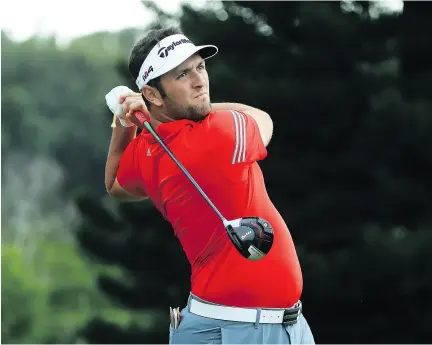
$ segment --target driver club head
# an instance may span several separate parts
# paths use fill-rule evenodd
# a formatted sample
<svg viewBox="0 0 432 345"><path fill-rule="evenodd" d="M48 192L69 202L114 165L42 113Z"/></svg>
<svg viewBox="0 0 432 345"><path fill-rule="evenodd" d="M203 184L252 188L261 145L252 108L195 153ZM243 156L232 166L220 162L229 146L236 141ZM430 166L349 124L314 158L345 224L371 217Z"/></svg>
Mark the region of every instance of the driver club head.
<svg viewBox="0 0 432 345"><path fill-rule="evenodd" d="M238 222L230 222L226 228L228 234L232 242L241 255L247 259L253 261L259 260L266 256L270 251L272 247L274 237L273 230L269 222L261 218L250 217L240 219Z"/></svg>

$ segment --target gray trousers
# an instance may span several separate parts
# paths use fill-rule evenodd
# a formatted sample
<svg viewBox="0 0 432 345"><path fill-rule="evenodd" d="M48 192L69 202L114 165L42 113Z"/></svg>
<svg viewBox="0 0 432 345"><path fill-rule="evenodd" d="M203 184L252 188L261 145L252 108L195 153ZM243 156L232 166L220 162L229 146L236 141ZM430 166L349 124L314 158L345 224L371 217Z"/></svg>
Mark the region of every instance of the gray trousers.
<svg viewBox="0 0 432 345"><path fill-rule="evenodd" d="M213 319L204 317L194 314L189 311L191 297L205 303L214 304L202 300L191 294L186 307L181 310L181 319L179 327L175 329L170 326L169 335L169 343L172 344L315 344L313 336L309 326L302 313L300 315L296 324L284 326L283 324L260 324L256 325L253 323L229 321Z"/></svg>

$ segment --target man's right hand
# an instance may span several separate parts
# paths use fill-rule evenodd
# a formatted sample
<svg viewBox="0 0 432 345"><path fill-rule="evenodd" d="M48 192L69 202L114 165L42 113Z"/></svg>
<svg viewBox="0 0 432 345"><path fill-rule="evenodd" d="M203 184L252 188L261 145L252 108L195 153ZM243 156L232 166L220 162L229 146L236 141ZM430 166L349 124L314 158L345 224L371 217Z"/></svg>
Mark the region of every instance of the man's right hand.
<svg viewBox="0 0 432 345"><path fill-rule="evenodd" d="M120 95L119 99L119 103L121 105L122 112L120 116L124 120L129 121L138 127L142 127L142 124L133 113L138 111L144 114L145 117L150 121L150 115L148 110L143 99L141 93L128 93Z"/></svg>

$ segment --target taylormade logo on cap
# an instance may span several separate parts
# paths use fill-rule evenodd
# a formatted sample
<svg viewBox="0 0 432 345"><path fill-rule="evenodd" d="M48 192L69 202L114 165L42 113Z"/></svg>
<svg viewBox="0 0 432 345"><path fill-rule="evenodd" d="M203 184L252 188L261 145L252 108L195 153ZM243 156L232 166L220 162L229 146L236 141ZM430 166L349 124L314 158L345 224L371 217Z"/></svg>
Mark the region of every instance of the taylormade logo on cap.
<svg viewBox="0 0 432 345"><path fill-rule="evenodd" d="M166 47L161 47L163 48L159 49L158 54L161 58L164 58L168 56L170 50L172 50L177 46L184 43L192 43L190 40L186 39L181 39L181 40L173 42L170 46Z"/></svg>
<svg viewBox="0 0 432 345"><path fill-rule="evenodd" d="M153 47L141 66L136 83L140 91L150 80L152 80L168 72L178 66L198 51L204 60L213 56L218 52L218 48L213 45L196 46L185 36L181 34L177 34L166 37Z"/></svg>

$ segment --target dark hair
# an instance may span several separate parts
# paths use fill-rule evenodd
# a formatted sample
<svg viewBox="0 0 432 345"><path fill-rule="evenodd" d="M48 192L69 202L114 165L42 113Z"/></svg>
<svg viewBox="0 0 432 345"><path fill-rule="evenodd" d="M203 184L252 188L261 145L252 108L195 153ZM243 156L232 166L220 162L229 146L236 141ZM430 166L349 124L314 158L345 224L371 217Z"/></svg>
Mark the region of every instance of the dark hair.
<svg viewBox="0 0 432 345"><path fill-rule="evenodd" d="M145 59L148 55L154 46L163 39L169 36L176 34L184 34L179 28L171 27L164 29L155 29L150 31L142 38L135 44L130 55L128 66L129 72L135 81L137 79L141 67ZM160 92L163 97L167 96L166 95L160 81L160 77L150 80L147 85L154 87ZM148 108L150 109L151 104L142 96Z"/></svg>

